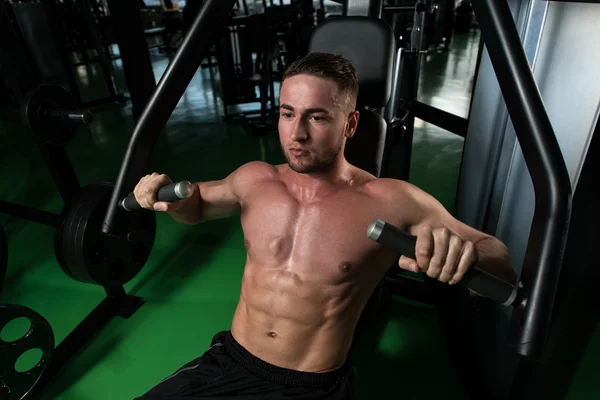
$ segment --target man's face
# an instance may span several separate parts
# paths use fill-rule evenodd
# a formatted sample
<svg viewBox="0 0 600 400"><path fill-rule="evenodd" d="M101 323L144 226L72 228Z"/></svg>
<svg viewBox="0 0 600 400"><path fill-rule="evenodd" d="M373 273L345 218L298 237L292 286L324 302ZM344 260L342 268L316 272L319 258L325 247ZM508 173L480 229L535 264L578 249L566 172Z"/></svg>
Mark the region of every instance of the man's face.
<svg viewBox="0 0 600 400"><path fill-rule="evenodd" d="M301 173L310 173L327 171L342 154L346 136L350 137L354 134L358 120L358 112L347 110L346 95L339 96L336 82L329 80L307 75L296 75L285 80L280 91L280 116L278 126L281 146L289 166L295 171Z"/></svg>

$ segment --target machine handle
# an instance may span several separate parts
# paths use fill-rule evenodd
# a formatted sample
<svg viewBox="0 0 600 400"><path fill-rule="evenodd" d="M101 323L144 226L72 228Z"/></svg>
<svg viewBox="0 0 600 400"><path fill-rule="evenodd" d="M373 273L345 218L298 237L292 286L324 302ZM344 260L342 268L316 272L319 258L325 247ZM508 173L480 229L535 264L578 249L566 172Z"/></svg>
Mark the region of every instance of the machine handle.
<svg viewBox="0 0 600 400"><path fill-rule="evenodd" d="M193 185L188 181L182 181L180 182L166 185L160 188L157 194L158 201L163 202L171 202L187 198L193 189ZM119 203L120 208L126 211L133 211L141 209L141 207L132 193L129 196L121 200Z"/></svg>
<svg viewBox="0 0 600 400"><path fill-rule="evenodd" d="M475 266L469 269L461 281L465 286L477 293L490 299L500 303L505 306L511 306L515 301L517 297L518 291L517 287ZM415 248L417 238L409 233L378 219L371 223L368 229L367 236L371 239L381 244L385 247L392 249L409 258L415 259Z"/></svg>

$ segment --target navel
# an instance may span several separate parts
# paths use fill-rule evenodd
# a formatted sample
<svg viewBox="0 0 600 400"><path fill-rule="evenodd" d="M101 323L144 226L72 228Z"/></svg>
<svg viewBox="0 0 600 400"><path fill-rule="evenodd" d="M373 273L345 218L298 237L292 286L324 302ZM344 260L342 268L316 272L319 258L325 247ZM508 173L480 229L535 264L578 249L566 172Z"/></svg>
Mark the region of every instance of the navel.
<svg viewBox="0 0 600 400"><path fill-rule="evenodd" d="M250 244L248 240L244 240L244 246L247 251L249 250Z"/></svg>
<svg viewBox="0 0 600 400"><path fill-rule="evenodd" d="M339 266L340 271L344 272L348 272L352 269L352 265L350 262L346 261L343 261Z"/></svg>
<svg viewBox="0 0 600 400"><path fill-rule="evenodd" d="M275 338L277 337L277 333L272 331L271 331L267 333L267 337L268 336L271 338Z"/></svg>

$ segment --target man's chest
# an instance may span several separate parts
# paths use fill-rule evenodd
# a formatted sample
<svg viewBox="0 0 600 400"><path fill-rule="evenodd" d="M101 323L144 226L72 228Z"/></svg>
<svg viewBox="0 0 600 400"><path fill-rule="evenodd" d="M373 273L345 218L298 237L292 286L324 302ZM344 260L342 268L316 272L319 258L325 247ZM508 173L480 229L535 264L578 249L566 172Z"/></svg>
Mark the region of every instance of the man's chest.
<svg viewBox="0 0 600 400"><path fill-rule="evenodd" d="M334 274L340 273L350 275L357 273L367 265L389 255L385 250L367 237L367 230L371 222L376 218L389 220L393 217L382 202L359 192L345 191L316 201L306 202L299 201L281 187L265 187L252 194L245 203L242 209L242 222L249 259L254 262L264 264L318 269L322 272L325 267Z"/></svg>

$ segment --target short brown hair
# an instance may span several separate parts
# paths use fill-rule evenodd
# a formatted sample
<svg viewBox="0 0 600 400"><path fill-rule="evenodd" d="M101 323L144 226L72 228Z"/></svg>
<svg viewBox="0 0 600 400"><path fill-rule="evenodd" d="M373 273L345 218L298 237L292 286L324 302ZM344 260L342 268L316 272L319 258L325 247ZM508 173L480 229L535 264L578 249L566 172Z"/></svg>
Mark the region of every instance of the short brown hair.
<svg viewBox="0 0 600 400"><path fill-rule="evenodd" d="M345 104L348 108L348 112L356 109L356 102L359 86L357 72L355 67L351 61L340 55L315 52L302 57L290 64L283 76L282 83L288 78L298 75L305 74L334 81L338 86L340 96L343 92L348 96Z"/></svg>

